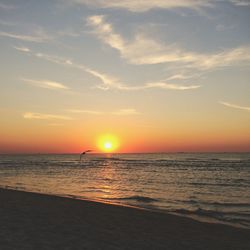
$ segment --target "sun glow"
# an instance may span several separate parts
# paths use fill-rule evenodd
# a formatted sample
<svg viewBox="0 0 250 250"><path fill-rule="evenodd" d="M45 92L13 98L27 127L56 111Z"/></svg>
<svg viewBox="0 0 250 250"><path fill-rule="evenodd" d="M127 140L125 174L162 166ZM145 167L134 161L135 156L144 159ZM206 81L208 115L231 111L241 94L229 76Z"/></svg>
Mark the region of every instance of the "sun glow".
<svg viewBox="0 0 250 250"><path fill-rule="evenodd" d="M119 145L118 140L115 136L111 135L105 135L101 136L98 140L98 146L101 151L108 152L113 152L117 150L115 149L117 149Z"/></svg>

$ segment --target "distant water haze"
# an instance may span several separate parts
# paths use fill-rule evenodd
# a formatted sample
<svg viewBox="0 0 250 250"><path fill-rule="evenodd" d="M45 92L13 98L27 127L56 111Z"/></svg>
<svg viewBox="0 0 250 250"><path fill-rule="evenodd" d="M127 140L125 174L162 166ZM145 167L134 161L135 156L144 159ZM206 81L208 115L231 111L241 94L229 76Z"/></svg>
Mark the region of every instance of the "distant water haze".
<svg viewBox="0 0 250 250"><path fill-rule="evenodd" d="M79 155L72 154L66 155L0 155L0 186L7 188L72 197L72 198L96 200L140 207L150 209L176 213L185 216L190 216L196 219L250 228L250 153L218 153L214 154L196 153L176 153L172 154L94 154L83 155L82 162L79 162Z"/></svg>

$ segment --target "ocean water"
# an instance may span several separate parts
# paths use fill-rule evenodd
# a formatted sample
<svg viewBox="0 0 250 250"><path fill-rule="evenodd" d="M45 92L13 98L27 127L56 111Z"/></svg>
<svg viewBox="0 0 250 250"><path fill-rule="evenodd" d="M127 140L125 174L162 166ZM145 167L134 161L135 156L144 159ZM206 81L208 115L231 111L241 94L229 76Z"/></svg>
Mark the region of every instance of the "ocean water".
<svg viewBox="0 0 250 250"><path fill-rule="evenodd" d="M165 154L115 154L111 155L97 154L89 154L84 156L81 163L78 155L0 155L0 187L57 195L81 199L88 199L134 206L191 217L198 220L229 224L239 227L250 228L250 153L208 153L185 153Z"/></svg>

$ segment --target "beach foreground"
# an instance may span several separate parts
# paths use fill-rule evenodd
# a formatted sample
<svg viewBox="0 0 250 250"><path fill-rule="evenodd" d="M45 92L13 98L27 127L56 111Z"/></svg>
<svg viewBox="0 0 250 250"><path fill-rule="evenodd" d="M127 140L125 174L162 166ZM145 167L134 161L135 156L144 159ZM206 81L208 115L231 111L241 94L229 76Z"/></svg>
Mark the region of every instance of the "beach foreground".
<svg viewBox="0 0 250 250"><path fill-rule="evenodd" d="M198 222L191 219L167 214L153 212L139 209L106 204L89 201L85 201L40 194L31 193L19 191L0 189L0 241L1 249L221 249L249 249L250 243L250 230L231 227L230 226Z"/></svg>

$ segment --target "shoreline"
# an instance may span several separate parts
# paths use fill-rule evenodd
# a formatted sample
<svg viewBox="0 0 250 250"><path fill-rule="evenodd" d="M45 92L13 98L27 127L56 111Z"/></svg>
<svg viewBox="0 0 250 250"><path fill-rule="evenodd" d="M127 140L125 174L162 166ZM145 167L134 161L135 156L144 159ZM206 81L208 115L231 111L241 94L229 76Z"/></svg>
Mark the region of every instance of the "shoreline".
<svg viewBox="0 0 250 250"><path fill-rule="evenodd" d="M0 188L0 243L3 249L29 249L27 248L49 249L164 249L249 249L250 241L250 230L232 227L227 225L202 222L196 221L190 218L138 208L125 206L118 204L112 204L86 200L82 200L52 195L6 189Z"/></svg>
<svg viewBox="0 0 250 250"><path fill-rule="evenodd" d="M166 213L162 210L155 210L137 206L130 205L128 204L118 203L103 199L92 199L76 196L78 195L72 195L70 194L66 195L47 193L42 193L31 191L26 190L22 189L21 188L17 189L10 187L2 187L0 184L0 191L3 190L7 190L21 192L37 195L42 195L46 196L63 198L68 199L77 200L85 202L90 202L104 204L114 206L122 207L126 207L140 210L144 210L159 213ZM177 214L176 216L178 216Z"/></svg>
<svg viewBox="0 0 250 250"><path fill-rule="evenodd" d="M188 218L192 220L204 223L212 224L216 224L229 226L237 229L238 228L250 230L248 227L231 223L229 222L222 221L215 218L186 213L187 214L182 214L177 212L165 210L157 208L152 208L140 206L133 205L124 203L114 202L110 200L100 199L92 199L85 197L81 197L76 195L72 195L68 194L68 195L59 194L47 193L43 193L21 189L22 188L17 189L13 187L9 186L1 186L0 184L0 189L24 192L27 193L45 195L55 197L67 198L76 200L83 201L98 203L116 206L132 208L140 210L145 210L149 212L164 214L180 217Z"/></svg>

